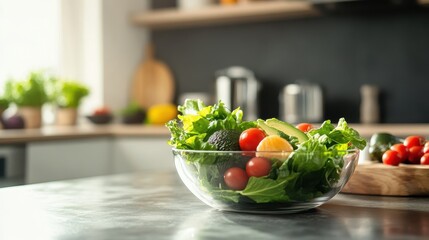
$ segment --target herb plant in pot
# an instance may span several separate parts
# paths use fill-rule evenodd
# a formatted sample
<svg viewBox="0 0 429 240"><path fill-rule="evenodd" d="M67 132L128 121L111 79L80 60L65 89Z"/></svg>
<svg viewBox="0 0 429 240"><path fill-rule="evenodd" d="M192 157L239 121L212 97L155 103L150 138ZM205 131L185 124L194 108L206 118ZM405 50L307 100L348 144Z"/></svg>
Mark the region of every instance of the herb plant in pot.
<svg viewBox="0 0 429 240"><path fill-rule="evenodd" d="M0 97L0 117L1 117L3 113L9 106L9 101L7 99Z"/></svg>
<svg viewBox="0 0 429 240"><path fill-rule="evenodd" d="M44 85L46 77L44 73L40 72L31 72L27 78L27 79L21 81L15 80L10 80L6 82L5 91L5 98L12 103L16 104L18 108L18 114L23 117L25 124L25 128L40 128L42 124L42 107L48 100Z"/></svg>
<svg viewBox="0 0 429 240"><path fill-rule="evenodd" d="M78 111L82 99L87 96L90 92L88 87L76 81L69 80L53 79L51 82L51 99L53 103L57 106L56 113L56 125L75 125L77 121Z"/></svg>
<svg viewBox="0 0 429 240"><path fill-rule="evenodd" d="M0 97L0 129L3 128L3 120L2 116L4 111L5 110L7 109L9 105L9 101L6 99Z"/></svg>

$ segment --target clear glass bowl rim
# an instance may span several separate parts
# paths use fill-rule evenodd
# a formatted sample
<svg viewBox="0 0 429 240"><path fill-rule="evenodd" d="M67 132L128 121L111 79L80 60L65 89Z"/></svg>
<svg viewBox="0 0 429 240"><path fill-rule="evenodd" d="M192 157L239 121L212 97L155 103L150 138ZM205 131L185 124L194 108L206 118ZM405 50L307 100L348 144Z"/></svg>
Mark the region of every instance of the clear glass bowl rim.
<svg viewBox="0 0 429 240"><path fill-rule="evenodd" d="M217 153L221 153L242 154L247 154L264 153L279 153L283 154L292 153L298 153L295 151L230 151L210 150L197 150L181 149L173 148L171 149L175 152L192 153L209 153L213 154ZM355 153L360 151L359 149L355 148L354 149L342 150L335 150L335 152L342 153ZM324 152L318 151L301 152L298 154L302 154L325 153L331 153L334 151L330 150L326 150L328 151L322 151Z"/></svg>

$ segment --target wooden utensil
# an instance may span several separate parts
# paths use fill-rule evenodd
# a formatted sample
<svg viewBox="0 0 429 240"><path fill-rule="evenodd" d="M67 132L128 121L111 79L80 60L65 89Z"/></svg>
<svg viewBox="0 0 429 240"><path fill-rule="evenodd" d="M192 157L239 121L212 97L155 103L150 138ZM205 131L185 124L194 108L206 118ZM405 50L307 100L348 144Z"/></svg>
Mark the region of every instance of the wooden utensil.
<svg viewBox="0 0 429 240"><path fill-rule="evenodd" d="M171 71L167 65L154 57L154 48L152 44L146 45L145 58L141 64L138 67L133 80L131 92L132 100L139 104L142 108L147 109L156 104L164 104L173 102L175 85L174 84L174 80Z"/></svg>
<svg viewBox="0 0 429 240"><path fill-rule="evenodd" d="M367 164L359 164L351 178L341 191L345 193L350 193L372 195L401 196L429 196L429 165L412 165L402 164L399 166L391 166L379 163L369 163Z"/></svg>

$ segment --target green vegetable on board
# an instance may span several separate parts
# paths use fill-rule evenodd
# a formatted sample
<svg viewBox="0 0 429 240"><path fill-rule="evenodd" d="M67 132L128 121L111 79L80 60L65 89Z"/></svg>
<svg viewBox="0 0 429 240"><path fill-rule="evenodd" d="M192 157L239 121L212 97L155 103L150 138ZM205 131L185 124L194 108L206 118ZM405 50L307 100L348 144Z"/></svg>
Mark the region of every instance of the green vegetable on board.
<svg viewBox="0 0 429 240"><path fill-rule="evenodd" d="M381 133L377 133L372 135L368 146L368 152L371 160L375 162L382 162L382 156L386 151L390 149L390 147L397 143L401 142L399 138L391 134L382 132Z"/></svg>

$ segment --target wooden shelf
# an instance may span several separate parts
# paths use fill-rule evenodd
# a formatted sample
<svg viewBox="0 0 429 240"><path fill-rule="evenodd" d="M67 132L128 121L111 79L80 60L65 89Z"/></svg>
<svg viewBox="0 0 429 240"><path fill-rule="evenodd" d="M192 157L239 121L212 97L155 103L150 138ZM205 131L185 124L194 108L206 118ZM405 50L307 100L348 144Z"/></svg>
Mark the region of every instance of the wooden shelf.
<svg viewBox="0 0 429 240"><path fill-rule="evenodd" d="M429 5L429 0L418 0L418 3L422 5Z"/></svg>
<svg viewBox="0 0 429 240"><path fill-rule="evenodd" d="M137 14L133 16L132 21L137 24L153 29L160 29L192 27L218 25L251 22L266 21L282 19L303 17L316 16L321 14L315 9L311 3L300 1L266 1L264 2L258 2L246 3L229 6L219 5L193 10L168 9L149 11Z"/></svg>

